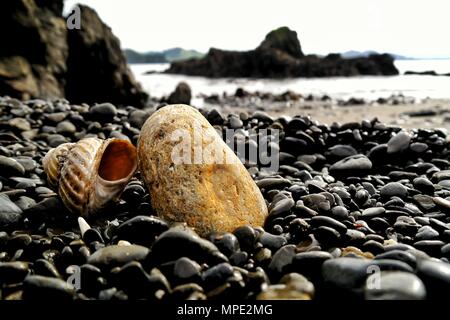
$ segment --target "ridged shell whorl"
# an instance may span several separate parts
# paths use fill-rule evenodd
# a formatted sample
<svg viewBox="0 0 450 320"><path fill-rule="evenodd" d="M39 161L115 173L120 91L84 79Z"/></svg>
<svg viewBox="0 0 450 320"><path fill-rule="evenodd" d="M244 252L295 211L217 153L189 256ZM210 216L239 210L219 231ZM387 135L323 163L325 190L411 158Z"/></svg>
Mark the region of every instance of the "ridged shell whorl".
<svg viewBox="0 0 450 320"><path fill-rule="evenodd" d="M128 140L112 139L103 140L96 138L85 138L76 143L69 143L63 144L49 151L42 161L49 183L57 188L60 196L66 207L72 212L82 216L89 216L97 212L106 205L109 201L117 199L124 188L135 172L137 165L136 149Z"/></svg>

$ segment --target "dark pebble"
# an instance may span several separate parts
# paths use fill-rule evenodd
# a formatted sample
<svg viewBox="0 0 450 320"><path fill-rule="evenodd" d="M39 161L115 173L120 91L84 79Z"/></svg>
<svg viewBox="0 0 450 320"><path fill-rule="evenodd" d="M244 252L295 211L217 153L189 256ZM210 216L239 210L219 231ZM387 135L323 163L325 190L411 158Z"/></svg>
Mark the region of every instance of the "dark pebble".
<svg viewBox="0 0 450 320"><path fill-rule="evenodd" d="M398 271L382 271L384 272L373 274L367 278L365 289L365 298L368 300L422 300L426 298L426 290L422 281L415 275L410 273Z"/></svg>
<svg viewBox="0 0 450 320"><path fill-rule="evenodd" d="M407 133L403 131L401 131L395 135L388 141L387 146L388 146L387 151L388 154L393 154L397 153L402 152L408 149L410 144L411 138L411 136Z"/></svg>
<svg viewBox="0 0 450 320"><path fill-rule="evenodd" d="M317 239L320 243L320 244L325 246L326 247L330 247L337 246L339 243L341 238L341 234L333 228L325 226L321 226L316 229L315 228L314 234Z"/></svg>
<svg viewBox="0 0 450 320"><path fill-rule="evenodd" d="M424 283L426 287L429 299L438 299L442 300L443 298L442 293L450 291L450 264L438 260L430 259L424 259L418 263L417 272L418 275Z"/></svg>
<svg viewBox="0 0 450 320"><path fill-rule="evenodd" d="M386 211L385 208L381 207L373 207L365 209L364 209L362 213L362 218L370 219L373 218L383 216Z"/></svg>
<svg viewBox="0 0 450 320"><path fill-rule="evenodd" d="M153 244L150 257L156 263L162 263L176 260L181 257L187 257L199 263L207 263L211 265L227 261L227 258L219 250L215 245L208 241L199 237L196 233L189 229L180 227L171 228L160 235Z"/></svg>
<svg viewBox="0 0 450 320"><path fill-rule="evenodd" d="M74 288L65 281L59 279L41 276L39 275L30 275L25 278L23 285L23 298L26 300L32 300L61 301L69 301L74 299L75 293Z"/></svg>
<svg viewBox="0 0 450 320"><path fill-rule="evenodd" d="M384 197L389 198L395 196L402 198L405 198L408 194L408 190L405 186L398 182L391 182L383 186L380 190L380 195Z"/></svg>
<svg viewBox="0 0 450 320"><path fill-rule="evenodd" d="M269 234L271 233L269 233L265 232L260 235L259 240L264 247L269 249L273 252L275 252L287 243L286 237Z"/></svg>
<svg viewBox="0 0 450 320"><path fill-rule="evenodd" d="M11 284L18 283L22 282L24 278L28 275L29 271L29 266L27 262L17 261L12 262L0 262L0 284Z"/></svg>
<svg viewBox="0 0 450 320"><path fill-rule="evenodd" d="M0 228L3 228L17 224L22 217L22 210L13 202L9 199L9 197L3 194L0 194Z"/></svg>
<svg viewBox="0 0 450 320"><path fill-rule="evenodd" d="M337 221L337 220L330 217L324 216L316 216L312 218L310 223L313 227L317 227L324 226L332 228L337 231L341 234L345 234L347 230L347 227L341 222Z"/></svg>
<svg viewBox="0 0 450 320"><path fill-rule="evenodd" d="M92 254L88 259L88 263L101 268L111 268L122 265L132 261L141 261L145 259L149 253L149 249L145 247L137 245L120 246L118 245L111 245L97 251Z"/></svg>
<svg viewBox="0 0 450 320"><path fill-rule="evenodd" d="M372 168L372 163L366 156L362 155L355 155L343 159L335 163L329 168L330 174L340 176L360 176L364 175L369 172Z"/></svg>
<svg viewBox="0 0 450 320"><path fill-rule="evenodd" d="M117 113L117 110L115 106L110 103L104 103L92 106L89 110L91 117L95 120L106 122L112 121L112 120Z"/></svg>
<svg viewBox="0 0 450 320"><path fill-rule="evenodd" d="M435 190L433 183L427 179L422 177L418 177L413 180L413 187L427 195L433 195Z"/></svg>
<svg viewBox="0 0 450 320"><path fill-rule="evenodd" d="M280 276L284 272L285 268L289 268L291 264L296 253L296 245L286 245L278 250L273 256L271 261L268 267L268 271L276 278Z"/></svg>
<svg viewBox="0 0 450 320"><path fill-rule="evenodd" d="M227 263L221 263L205 271L202 275L204 286L207 290L213 289L224 283L227 279L233 275L233 269L231 265Z"/></svg>
<svg viewBox="0 0 450 320"><path fill-rule="evenodd" d="M377 255L376 255L375 259L377 260L382 259L392 259L402 261L406 263L415 269L417 264L417 258L409 252L400 250L389 250L391 251L384 252Z"/></svg>
<svg viewBox="0 0 450 320"><path fill-rule="evenodd" d="M168 225L163 221L155 217L151 216L136 216L124 222L116 229L115 228L114 237L117 241L120 240L126 240L133 244L137 244L146 246L150 246L160 234L167 230L168 230Z"/></svg>
<svg viewBox="0 0 450 320"><path fill-rule="evenodd" d="M209 239L225 256L229 257L240 249L239 242L237 238L234 234L230 233L226 233L222 234L212 234Z"/></svg>
<svg viewBox="0 0 450 320"><path fill-rule="evenodd" d="M17 176L23 176L25 173L25 169L17 160L0 155L0 176L6 177Z"/></svg>
<svg viewBox="0 0 450 320"><path fill-rule="evenodd" d="M241 249L245 251L252 251L254 248L257 238L255 231L252 227L248 226L243 226L234 230L233 233L235 235L239 242L240 246Z"/></svg>
<svg viewBox="0 0 450 320"><path fill-rule="evenodd" d="M422 240L414 243L414 247L418 249L419 250L423 251L428 254L435 257L440 257L441 253L441 248L446 244L442 241L438 240Z"/></svg>

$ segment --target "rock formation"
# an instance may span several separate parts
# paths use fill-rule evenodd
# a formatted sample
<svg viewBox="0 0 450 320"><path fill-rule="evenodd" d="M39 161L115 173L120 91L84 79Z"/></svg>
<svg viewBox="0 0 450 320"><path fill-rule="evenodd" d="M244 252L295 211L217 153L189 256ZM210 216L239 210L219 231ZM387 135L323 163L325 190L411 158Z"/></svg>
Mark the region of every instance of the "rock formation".
<svg viewBox="0 0 450 320"><path fill-rule="evenodd" d="M69 54L67 64L68 68L66 92L67 98L73 102L89 102L87 103L108 101L118 104L122 104L141 105L147 97L135 80L126 62L123 52L121 51L119 38L115 37L110 28L103 23L95 11L85 6L80 6L82 14L82 27L80 30L74 29L68 31Z"/></svg>
<svg viewBox="0 0 450 320"><path fill-rule="evenodd" d="M66 61L68 55L67 30L62 14L63 1L42 1L19 0L17 1L2 1L0 5L0 31L3 44L0 47L0 93L10 95L18 98L25 99L32 97L64 97L64 76L67 70Z"/></svg>
<svg viewBox="0 0 450 320"><path fill-rule="evenodd" d="M169 96L167 100L167 103L172 104L190 104L192 96L191 89L189 85L185 82L180 82L175 89Z"/></svg>
<svg viewBox="0 0 450 320"><path fill-rule="evenodd" d="M362 75L395 75L399 73L394 65L392 57L386 54L375 54L368 57L345 59L338 54L330 54L324 58L314 55L304 56L296 33L285 26L270 32L260 46L254 50L241 52L237 51L228 51L212 48L204 58L195 60L194 59L172 63L167 73L182 74L212 77L245 77L268 78L303 77L353 76Z"/></svg>
<svg viewBox="0 0 450 320"><path fill-rule="evenodd" d="M57 98L66 97L77 103L82 102L90 103L107 101L117 104L125 104L144 105L146 96L128 69L125 58L120 48L120 42L92 9L81 5L81 29L68 30L65 19L62 14L63 0L16 0L14 1L1 1L0 6L0 34L3 43L0 47L0 94L22 99L37 98Z"/></svg>

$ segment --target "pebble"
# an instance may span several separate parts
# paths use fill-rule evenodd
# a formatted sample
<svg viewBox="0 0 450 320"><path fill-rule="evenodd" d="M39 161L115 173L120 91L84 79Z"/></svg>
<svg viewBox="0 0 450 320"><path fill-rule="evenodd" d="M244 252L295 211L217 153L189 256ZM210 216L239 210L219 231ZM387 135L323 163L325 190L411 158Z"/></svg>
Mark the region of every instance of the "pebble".
<svg viewBox="0 0 450 320"><path fill-rule="evenodd" d="M426 296L426 290L422 281L415 275L410 273L397 271L393 272L389 271L384 271L384 272L372 274L367 278L365 288L365 298L368 300L423 300Z"/></svg>
<svg viewBox="0 0 450 320"><path fill-rule="evenodd" d="M288 211L293 208L295 204L294 200L290 198L286 198L277 202L272 208L269 208L269 215L273 217L276 217L286 212L290 212Z"/></svg>
<svg viewBox="0 0 450 320"><path fill-rule="evenodd" d="M254 248L257 238L257 236L255 231L252 227L248 226L237 227L233 232L234 236L238 239L240 246L241 249L247 251L252 251Z"/></svg>
<svg viewBox="0 0 450 320"><path fill-rule="evenodd" d="M322 245L329 247L337 246L339 243L341 238L341 234L333 228L325 226L319 226L314 232L314 234L317 239L320 243Z"/></svg>
<svg viewBox="0 0 450 320"><path fill-rule="evenodd" d="M129 121L132 126L136 128L140 129L145 122L149 116L149 113L142 110L136 110L132 112L131 112L129 117Z"/></svg>
<svg viewBox="0 0 450 320"><path fill-rule="evenodd" d="M413 196L414 201L423 209L426 211L429 211L435 208L435 203L432 197L430 196L419 194Z"/></svg>
<svg viewBox="0 0 450 320"><path fill-rule="evenodd" d="M364 218L371 219L369 218L379 217L384 215L386 211L385 208L381 207L373 207L365 209L364 209L362 213L362 217Z"/></svg>
<svg viewBox="0 0 450 320"><path fill-rule="evenodd" d="M301 274L309 278L314 279L318 279L320 276L320 271L324 262L334 257L328 252L324 251L311 251L309 252L305 252L297 253L294 257L291 264L287 270L292 272L296 272Z"/></svg>
<svg viewBox="0 0 450 320"><path fill-rule="evenodd" d="M402 184L398 182L391 182L383 186L380 190L380 195L384 197L388 198L396 196L402 198L403 198L407 197L408 193L408 189Z"/></svg>
<svg viewBox="0 0 450 320"><path fill-rule="evenodd" d="M198 281L201 276L201 266L194 261L185 257L183 257L175 261L173 272L177 284L183 283L194 282Z"/></svg>
<svg viewBox="0 0 450 320"><path fill-rule="evenodd" d="M370 261L365 259L342 257L343 258L330 259L323 262L322 269L322 275L325 282L330 285L347 290L351 290L362 286L368 274L368 266L370 265Z"/></svg>
<svg viewBox="0 0 450 320"><path fill-rule="evenodd" d="M157 300L170 290L170 286L167 280L161 272L157 269L153 269L149 274L145 271L140 263L136 261L131 261L120 268L116 268L111 271L116 280L115 283L118 289L120 289L124 291L130 299L146 299Z"/></svg>
<svg viewBox="0 0 450 320"><path fill-rule="evenodd" d="M408 149L410 144L411 138L411 137L408 133L404 131L401 131L395 135L388 141L387 146L387 153L389 154L393 154L397 153L402 152Z"/></svg>
<svg viewBox="0 0 450 320"><path fill-rule="evenodd" d="M267 232L264 232L260 235L259 240L264 247L267 248L273 252L275 252L286 244L287 244L287 241L285 237L281 236L273 235Z"/></svg>
<svg viewBox="0 0 450 320"><path fill-rule="evenodd" d="M13 284L22 282L25 277L27 276L30 271L29 266L27 262L17 261L11 262L0 262L0 285L5 284Z"/></svg>
<svg viewBox="0 0 450 320"><path fill-rule="evenodd" d="M418 190L427 195L433 195L435 190L435 188L432 182L427 179L422 177L418 177L413 180L413 186Z"/></svg>
<svg viewBox="0 0 450 320"><path fill-rule="evenodd" d="M424 152L428 149L428 145L424 143L418 142L413 142L415 143L411 143L410 147L411 151L418 153L420 153Z"/></svg>
<svg viewBox="0 0 450 320"><path fill-rule="evenodd" d="M429 299L442 299L442 293L450 291L450 264L438 260L428 259L422 259L418 264L417 273L420 278L425 284Z"/></svg>
<svg viewBox="0 0 450 320"><path fill-rule="evenodd" d="M268 267L268 270L272 273L274 277L278 277L279 276L283 273L284 269L288 267L292 262L295 256L296 252L296 246L294 245L286 245L278 250L273 256L271 261Z"/></svg>
<svg viewBox="0 0 450 320"><path fill-rule="evenodd" d="M433 199L434 203L440 207L441 208L445 210L450 211L450 201L446 199L444 199L440 197L434 197Z"/></svg>
<svg viewBox="0 0 450 320"><path fill-rule="evenodd" d="M68 301L73 300L75 293L74 288L67 282L60 279L48 277L37 275L28 275L23 282L23 298L26 300L39 300L54 301Z"/></svg>
<svg viewBox="0 0 450 320"><path fill-rule="evenodd" d="M330 217L324 216L316 216L311 218L311 222L310 222L313 227L317 227L324 226L332 228L337 231L341 234L345 234L347 230L347 227L341 222L337 221L337 220Z"/></svg>
<svg viewBox="0 0 450 320"><path fill-rule="evenodd" d="M98 104L91 107L89 110L90 115L97 121L108 122L112 121L113 117L117 114L117 110L115 106L110 103L101 103L103 104Z"/></svg>
<svg viewBox="0 0 450 320"><path fill-rule="evenodd" d="M230 128L233 129L237 129L242 127L243 126L243 122L238 117L234 116L231 116L229 120Z"/></svg>
<svg viewBox="0 0 450 320"><path fill-rule="evenodd" d="M25 196L20 196L18 200L15 201L15 204L23 211L35 205L36 203L36 201L32 198Z"/></svg>
<svg viewBox="0 0 450 320"><path fill-rule="evenodd" d="M202 275L203 282L207 290L211 290L223 284L226 280L232 276L234 272L232 266L228 263L224 262L216 265L205 271Z"/></svg>
<svg viewBox="0 0 450 320"><path fill-rule="evenodd" d="M296 273L286 274L280 281L280 284L274 285L269 286L265 289L257 296L256 300L310 300L313 298L315 290L313 284L300 274Z"/></svg>
<svg viewBox="0 0 450 320"><path fill-rule="evenodd" d="M77 130L74 124L73 124L69 121L63 121L59 123L58 123L56 127L56 132L62 134L71 134L76 132Z"/></svg>
<svg viewBox="0 0 450 320"><path fill-rule="evenodd" d="M151 246L151 245L159 235L168 229L168 225L163 221L153 216L143 216L139 215L141 216L136 216L124 222L118 226L114 233L114 237L118 240L126 240L133 244L137 244L147 246Z"/></svg>
<svg viewBox="0 0 450 320"><path fill-rule="evenodd" d="M48 277L57 278L61 278L61 276L59 272L55 266L50 262L47 260L43 259L39 259L34 262L33 267L34 274Z"/></svg>
<svg viewBox="0 0 450 320"><path fill-rule="evenodd" d="M331 156L332 158L336 158L339 160L347 157L356 155L358 153L357 152L352 146L348 145L336 145L331 147L330 147L327 152L328 152L328 156Z"/></svg>
<svg viewBox="0 0 450 320"><path fill-rule="evenodd" d="M25 169L17 160L0 155L0 176L6 177L17 176L23 176L25 173Z"/></svg>
<svg viewBox="0 0 450 320"><path fill-rule="evenodd" d="M406 251L395 249L387 251L385 247L385 252L376 255L375 259L379 260L380 259L392 259L402 261L406 263L415 269L417 264L417 258L412 254Z"/></svg>
<svg viewBox="0 0 450 320"><path fill-rule="evenodd" d="M31 126L29 122L25 119L21 118L14 118L10 120L9 119L8 123L10 126L18 130L22 131L26 131L31 130Z"/></svg>
<svg viewBox="0 0 450 320"><path fill-rule="evenodd" d="M441 248L446 244L442 241L440 240L422 240L414 243L414 247L432 256L439 257L440 257L441 252Z"/></svg>
<svg viewBox="0 0 450 320"><path fill-rule="evenodd" d="M448 259L450 259L450 243L449 243L445 244L445 245L441 247L441 252L442 256Z"/></svg>
<svg viewBox="0 0 450 320"><path fill-rule="evenodd" d="M429 226L424 226L420 228L415 236L415 240L419 241L424 240L433 240L439 238L439 232L438 232L431 227Z"/></svg>
<svg viewBox="0 0 450 320"><path fill-rule="evenodd" d="M181 257L187 257L196 261L199 263L207 263L210 265L214 265L228 260L219 250L215 245L208 241L199 237L199 236L189 229L180 227L181 228L172 228L164 232L157 238L152 247L151 254L151 258L160 263L176 260Z"/></svg>
<svg viewBox="0 0 450 320"><path fill-rule="evenodd" d="M372 162L366 156L362 155L353 155L355 156L350 156L339 161L335 163L329 168L330 174L340 176L361 176L369 172L372 168Z"/></svg>
<svg viewBox="0 0 450 320"><path fill-rule="evenodd" d="M238 251L240 248L239 240L238 239L234 234L230 233L226 233L222 234L214 234L210 235L210 240L225 256L229 257Z"/></svg>
<svg viewBox="0 0 450 320"><path fill-rule="evenodd" d="M160 217L171 223L178 222L186 222L200 234L204 236L212 232L230 232L239 226L250 224L256 227L263 225L267 214L267 206L261 192L248 172L237 156L217 134L215 130L203 115L193 107L178 104L164 107L152 114L142 127L137 149L140 171L148 189L153 207ZM181 131L188 132L192 136L201 134L201 147L215 152L203 153L201 159L186 159L189 155L185 152L181 152L180 143L173 138L174 134ZM196 127L203 128L198 132L194 133ZM174 153L178 148L178 156L174 157ZM185 163L194 161L195 165ZM216 158L220 155L221 159Z"/></svg>
<svg viewBox="0 0 450 320"><path fill-rule="evenodd" d="M22 165L27 173L29 172L33 172L37 167L37 162L30 157L20 156L20 157L13 158Z"/></svg>
<svg viewBox="0 0 450 320"><path fill-rule="evenodd" d="M18 223L22 216L22 211L20 207L19 207L13 202L9 199L9 197L3 194L0 194L0 228L4 228L15 224Z"/></svg>
<svg viewBox="0 0 450 320"><path fill-rule="evenodd" d="M116 245L112 245L96 251L88 258L88 263L101 268L110 268L122 265L132 261L141 261L145 259L149 253L149 249L145 247L137 245L122 246Z"/></svg>

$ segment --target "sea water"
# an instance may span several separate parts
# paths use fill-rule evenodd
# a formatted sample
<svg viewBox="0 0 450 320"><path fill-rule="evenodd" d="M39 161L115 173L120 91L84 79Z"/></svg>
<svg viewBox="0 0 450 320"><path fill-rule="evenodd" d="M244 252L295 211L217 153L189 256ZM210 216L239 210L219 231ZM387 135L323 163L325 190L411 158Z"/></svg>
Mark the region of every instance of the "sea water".
<svg viewBox="0 0 450 320"><path fill-rule="evenodd" d="M230 78L210 79L203 77L155 73L151 74L144 74L149 71L160 72L168 68L170 64L136 64L130 65L133 72L144 88L151 96L160 98L171 93L180 81L186 81L190 86L195 97L201 94L232 94L240 87L252 92L257 91L278 94L290 90L300 93L305 96L311 94L319 96L326 95L339 99L347 99L351 97L374 100L380 97L387 97L394 95L401 94L419 99L428 98L450 98L450 76L402 75L406 71L424 71L433 70L439 73L450 73L450 60L396 60L395 64L401 74L397 76L371 76L349 77L311 78L279 79L264 79Z"/></svg>

